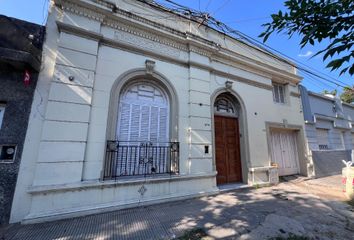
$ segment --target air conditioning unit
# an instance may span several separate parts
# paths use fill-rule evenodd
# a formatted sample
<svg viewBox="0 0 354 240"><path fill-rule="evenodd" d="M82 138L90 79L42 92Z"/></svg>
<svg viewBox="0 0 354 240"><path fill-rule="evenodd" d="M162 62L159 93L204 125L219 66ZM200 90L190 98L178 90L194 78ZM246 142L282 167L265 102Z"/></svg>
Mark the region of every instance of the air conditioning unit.
<svg viewBox="0 0 354 240"><path fill-rule="evenodd" d="M0 162L13 162L15 159L16 152L17 148L16 145L10 145L5 144L7 145L0 145Z"/></svg>

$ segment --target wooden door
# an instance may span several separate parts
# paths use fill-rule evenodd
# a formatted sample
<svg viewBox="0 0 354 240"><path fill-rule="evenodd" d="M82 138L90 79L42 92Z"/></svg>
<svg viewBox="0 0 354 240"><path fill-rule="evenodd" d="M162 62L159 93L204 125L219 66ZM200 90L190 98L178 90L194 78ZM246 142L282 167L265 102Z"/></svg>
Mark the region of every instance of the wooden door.
<svg viewBox="0 0 354 240"><path fill-rule="evenodd" d="M240 145L239 130L238 119L236 118L220 116L215 116L214 120L215 130L215 146L216 160L217 180L217 184L221 184L237 182L242 182L242 172L240 154Z"/></svg>
<svg viewBox="0 0 354 240"><path fill-rule="evenodd" d="M279 176L294 175L299 173L299 165L297 145L296 136L296 131L271 130L271 151L272 161L278 164Z"/></svg>

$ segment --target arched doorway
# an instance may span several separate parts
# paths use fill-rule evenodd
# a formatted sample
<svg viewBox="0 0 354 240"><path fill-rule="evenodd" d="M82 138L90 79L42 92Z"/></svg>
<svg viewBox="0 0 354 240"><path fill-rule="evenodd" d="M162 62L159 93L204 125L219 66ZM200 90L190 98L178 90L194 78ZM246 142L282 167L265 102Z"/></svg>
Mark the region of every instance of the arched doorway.
<svg viewBox="0 0 354 240"><path fill-rule="evenodd" d="M240 139L239 119L241 108L239 103L235 97L228 93L221 93L216 99L214 103L214 118L215 156L217 175L217 184L225 184L229 183L242 182L242 167L241 162Z"/></svg>

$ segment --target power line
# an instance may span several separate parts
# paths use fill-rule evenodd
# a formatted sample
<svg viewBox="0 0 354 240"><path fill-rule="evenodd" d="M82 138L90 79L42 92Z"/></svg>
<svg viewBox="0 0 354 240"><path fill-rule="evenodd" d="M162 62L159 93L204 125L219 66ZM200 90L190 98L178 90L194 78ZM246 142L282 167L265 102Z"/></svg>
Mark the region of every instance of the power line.
<svg viewBox="0 0 354 240"><path fill-rule="evenodd" d="M251 47L253 46L252 45L257 46L259 49L263 50L262 52L285 63L290 65L296 68L307 72L314 75L319 78L326 81L336 84L338 86L345 87L347 87L335 82L337 81L345 85L347 84L341 82L338 80L332 81L325 78L317 74L312 72L305 68L311 68L306 65L300 62L295 59L288 56L269 46L268 46L253 38L245 34L231 28L222 22L221 24L217 24L220 25L225 28L230 32L239 35L244 40L245 40L253 45L246 44ZM281 58L272 52L275 52L282 56L283 56L297 63L297 65L296 65L289 61L282 58ZM305 66L305 67L301 67L300 65Z"/></svg>
<svg viewBox="0 0 354 240"><path fill-rule="evenodd" d="M295 59L290 57L275 49L253 38L243 33L239 32L239 34L241 34L251 39L257 43L259 43L256 45L262 45L281 55L284 56L289 59L297 63L313 70L318 72L320 71L313 69L315 68L310 67L305 64L302 63ZM319 76L317 74L315 75L323 79L331 82L334 82ZM345 85L347 83L344 83L336 79L333 81L338 81L340 83ZM291 65L298 68L298 65L293 65L293 64ZM338 85L340 86L339 83ZM322 72L321 74L323 74Z"/></svg>
<svg viewBox="0 0 354 240"><path fill-rule="evenodd" d="M231 0L225 0L220 7L215 10L212 14L215 14L228 4L230 1Z"/></svg>
<svg viewBox="0 0 354 240"><path fill-rule="evenodd" d="M324 75L323 73L308 66L302 63L295 59L290 57L271 47L241 32L230 27L224 23L216 19L209 14L194 10L190 8L177 3L171 0L164 0L167 2L177 7L171 9L167 9L161 5L154 3L150 3L145 0L138 0L156 8L162 9L164 10L188 19L189 20L213 29L231 37L238 41L271 57L279 61L287 64L314 76L320 79L344 88L347 84L340 81L331 77L334 80L330 80L320 75ZM196 17L204 21L200 22L195 19L186 16L191 16ZM209 0L206 8L207 10L212 0ZM313 73L315 71L321 74ZM293 62L297 63L296 66ZM288 61L291 60L292 62Z"/></svg>
<svg viewBox="0 0 354 240"><path fill-rule="evenodd" d="M210 4L212 1L213 0L209 0L206 6L205 11L208 11L208 8Z"/></svg>
<svg viewBox="0 0 354 240"><path fill-rule="evenodd" d="M271 19L271 17L259 17L255 18L243 19L233 21L229 21L225 22L226 24L235 23L247 22L254 21L258 20Z"/></svg>

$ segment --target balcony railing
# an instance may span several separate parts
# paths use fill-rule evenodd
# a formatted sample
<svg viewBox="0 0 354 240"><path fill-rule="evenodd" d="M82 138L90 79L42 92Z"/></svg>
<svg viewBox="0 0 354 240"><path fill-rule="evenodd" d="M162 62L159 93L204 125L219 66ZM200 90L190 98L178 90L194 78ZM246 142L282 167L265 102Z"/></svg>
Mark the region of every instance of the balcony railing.
<svg viewBox="0 0 354 240"><path fill-rule="evenodd" d="M179 174L179 142L139 142L129 141L131 142L123 141L107 141L107 146L105 163L104 174L104 179L114 179L126 176L143 176L159 174Z"/></svg>

